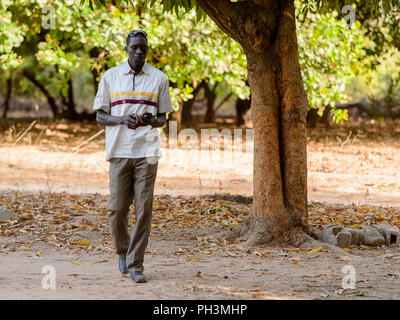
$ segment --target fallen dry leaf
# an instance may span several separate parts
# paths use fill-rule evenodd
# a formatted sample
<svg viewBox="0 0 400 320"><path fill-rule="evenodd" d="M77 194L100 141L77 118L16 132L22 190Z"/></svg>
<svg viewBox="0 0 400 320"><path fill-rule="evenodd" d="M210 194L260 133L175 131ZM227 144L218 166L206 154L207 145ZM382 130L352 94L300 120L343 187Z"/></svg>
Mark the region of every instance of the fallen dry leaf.
<svg viewBox="0 0 400 320"><path fill-rule="evenodd" d="M323 247L321 246L317 248L309 251L306 253L316 253L322 250Z"/></svg>
<svg viewBox="0 0 400 320"><path fill-rule="evenodd" d="M196 257L193 257L186 260L189 262L195 262L200 261L200 258Z"/></svg>
<svg viewBox="0 0 400 320"><path fill-rule="evenodd" d="M263 294L262 292L259 292L255 293L251 296L254 298L260 297L264 295Z"/></svg>
<svg viewBox="0 0 400 320"><path fill-rule="evenodd" d="M73 261L69 261L70 263L75 265L82 266L89 266L92 264L86 264L78 263Z"/></svg>
<svg viewBox="0 0 400 320"><path fill-rule="evenodd" d="M103 261L94 262L97 263L105 263L109 261L107 260L101 260Z"/></svg>
<svg viewBox="0 0 400 320"><path fill-rule="evenodd" d="M89 246L92 244L88 241L72 241L71 244L74 245L80 245Z"/></svg>

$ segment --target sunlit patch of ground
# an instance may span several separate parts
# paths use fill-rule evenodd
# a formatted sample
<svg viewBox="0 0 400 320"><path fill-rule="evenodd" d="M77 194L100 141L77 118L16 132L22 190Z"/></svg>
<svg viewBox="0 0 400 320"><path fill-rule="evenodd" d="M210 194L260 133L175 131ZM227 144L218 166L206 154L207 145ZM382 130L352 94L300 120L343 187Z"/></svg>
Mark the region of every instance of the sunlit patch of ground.
<svg viewBox="0 0 400 320"><path fill-rule="evenodd" d="M354 121L343 125L326 128L316 128L309 131L308 146L308 192L309 200L325 201L332 203L383 204L400 205L400 127L397 122L378 123ZM92 140L88 140L104 128L94 123L48 123L37 121L29 132L24 132L32 122L18 123L3 129L0 138L1 143L0 154L0 190L38 191L55 192L66 191L75 193L98 192L108 194L108 175L109 163L105 161L104 140L104 131ZM252 195L252 152L244 150L227 155L217 151L207 154L193 148L189 149L179 146L173 149L162 148L163 156L160 161L155 194L192 195L203 195L218 192ZM23 138L13 145L23 133Z"/></svg>

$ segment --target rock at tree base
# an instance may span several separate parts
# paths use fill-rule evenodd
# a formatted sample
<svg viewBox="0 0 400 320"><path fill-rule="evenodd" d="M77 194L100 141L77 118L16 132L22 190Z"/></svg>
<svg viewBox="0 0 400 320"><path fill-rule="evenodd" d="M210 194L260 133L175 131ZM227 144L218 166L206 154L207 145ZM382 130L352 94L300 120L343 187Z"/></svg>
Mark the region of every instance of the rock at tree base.
<svg viewBox="0 0 400 320"><path fill-rule="evenodd" d="M400 244L400 232L398 228L389 224L380 224L376 225L371 226L376 229L383 237L387 246L389 246L392 244Z"/></svg>
<svg viewBox="0 0 400 320"><path fill-rule="evenodd" d="M379 246L385 244L388 246L395 244L400 245L400 230L396 227L389 224L377 224L365 229L358 230L332 224L333 225L327 225L322 231L320 238L321 241L343 248L348 248L352 245L356 245L361 244L371 246Z"/></svg>
<svg viewBox="0 0 400 320"><path fill-rule="evenodd" d="M359 231L360 242L365 245L374 246L384 245L385 241L384 237L380 234L376 228L371 227L366 229L360 230Z"/></svg>
<svg viewBox="0 0 400 320"><path fill-rule="evenodd" d="M335 225L327 225L323 230L321 236L321 241L326 242L339 247L344 248L348 248L351 246L352 242L352 233L345 228L341 226Z"/></svg>

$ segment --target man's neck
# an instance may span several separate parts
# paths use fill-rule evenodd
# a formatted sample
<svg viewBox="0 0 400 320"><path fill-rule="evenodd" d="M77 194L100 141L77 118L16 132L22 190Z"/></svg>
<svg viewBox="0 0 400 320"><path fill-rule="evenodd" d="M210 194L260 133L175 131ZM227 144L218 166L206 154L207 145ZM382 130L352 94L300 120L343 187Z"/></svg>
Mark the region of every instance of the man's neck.
<svg viewBox="0 0 400 320"><path fill-rule="evenodd" d="M130 66L135 72L136 73L140 72L141 71L144 64L144 63L140 65L136 65L133 63L128 59L128 63Z"/></svg>

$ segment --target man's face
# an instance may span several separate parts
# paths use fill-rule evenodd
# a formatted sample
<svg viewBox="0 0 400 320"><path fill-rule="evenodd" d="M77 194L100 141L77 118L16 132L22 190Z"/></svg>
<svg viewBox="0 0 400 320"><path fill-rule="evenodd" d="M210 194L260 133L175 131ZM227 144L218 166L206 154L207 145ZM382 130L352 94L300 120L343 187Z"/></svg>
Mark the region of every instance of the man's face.
<svg viewBox="0 0 400 320"><path fill-rule="evenodd" d="M136 65L140 65L144 63L145 61L148 50L148 48L146 40L143 36L137 35L138 36L130 37L128 40L127 46L125 48L126 52L128 53L130 62Z"/></svg>

